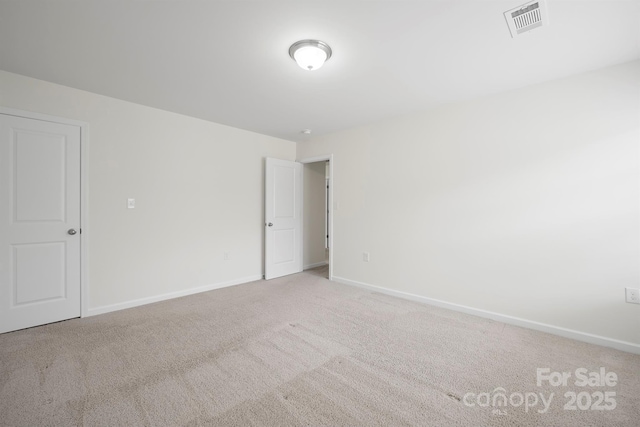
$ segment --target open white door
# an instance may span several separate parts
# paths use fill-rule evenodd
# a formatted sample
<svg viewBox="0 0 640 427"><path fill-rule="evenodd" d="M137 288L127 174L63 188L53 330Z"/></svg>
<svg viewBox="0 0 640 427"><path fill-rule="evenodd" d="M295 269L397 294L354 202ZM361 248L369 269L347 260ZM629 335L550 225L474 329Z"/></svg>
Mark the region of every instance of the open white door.
<svg viewBox="0 0 640 427"><path fill-rule="evenodd" d="M0 333L67 319L80 316L80 127L47 121L0 114Z"/></svg>
<svg viewBox="0 0 640 427"><path fill-rule="evenodd" d="M266 158L265 197L265 279L270 279L303 271L302 270L302 195L302 164L290 161Z"/></svg>

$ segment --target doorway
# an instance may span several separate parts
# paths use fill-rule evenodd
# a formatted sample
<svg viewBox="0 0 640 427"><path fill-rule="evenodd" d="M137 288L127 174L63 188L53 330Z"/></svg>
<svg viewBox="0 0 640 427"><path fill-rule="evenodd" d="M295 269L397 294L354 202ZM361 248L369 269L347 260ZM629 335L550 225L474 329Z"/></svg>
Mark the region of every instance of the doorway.
<svg viewBox="0 0 640 427"><path fill-rule="evenodd" d="M333 257L335 245L333 234L333 189L335 182L333 171L333 154L293 161L271 158L265 158L265 263L264 276L266 280L300 272L306 269L326 267L325 278L333 279ZM315 187L310 193L314 194L313 201L310 206L304 207L305 165L319 163L309 169L314 171L313 180ZM313 223L313 236L304 233L304 217L308 215Z"/></svg>
<svg viewBox="0 0 640 427"><path fill-rule="evenodd" d="M331 155L299 160L303 165L303 181L304 185L303 196L303 266L304 270L312 269L327 278L332 279L332 244L333 240L332 231L331 202L333 185L331 177L332 168Z"/></svg>

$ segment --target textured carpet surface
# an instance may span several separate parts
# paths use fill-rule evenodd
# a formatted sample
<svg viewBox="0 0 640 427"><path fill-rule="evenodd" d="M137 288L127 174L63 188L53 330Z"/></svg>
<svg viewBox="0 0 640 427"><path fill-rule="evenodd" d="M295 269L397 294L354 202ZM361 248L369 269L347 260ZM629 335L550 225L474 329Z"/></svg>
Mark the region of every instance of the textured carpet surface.
<svg viewBox="0 0 640 427"><path fill-rule="evenodd" d="M0 426L48 426L81 425L129 426L264 425L274 426L403 425L444 426L640 426L640 356L605 348L329 282L322 268L266 282L260 281L89 318L68 321L0 335ZM567 384L552 385L547 379L537 384L537 368L548 368L548 378L557 379L553 372L570 373ZM582 378L580 367L591 373L592 385L575 385ZM601 368L617 377L615 382L609 374L608 384L598 386Z"/></svg>

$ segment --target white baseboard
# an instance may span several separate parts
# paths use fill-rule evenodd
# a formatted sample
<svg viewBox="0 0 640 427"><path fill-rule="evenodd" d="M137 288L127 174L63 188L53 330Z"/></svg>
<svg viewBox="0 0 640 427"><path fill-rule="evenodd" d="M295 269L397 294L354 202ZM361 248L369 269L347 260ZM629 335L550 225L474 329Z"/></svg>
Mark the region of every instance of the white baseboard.
<svg viewBox="0 0 640 427"><path fill-rule="evenodd" d="M180 291L172 292L155 296L143 298L125 302L88 309L85 317L97 315L130 308L166 300L194 294L222 288L255 281L262 279L262 275L255 275L229 281L188 289Z"/></svg>
<svg viewBox="0 0 640 427"><path fill-rule="evenodd" d="M640 354L640 345L633 343L591 334L538 322L484 310L439 300L413 294L372 285L340 277L334 276L332 280L344 284L358 287L377 292L401 298L415 301L439 307L494 320L500 322L544 332L589 343L612 348L636 354Z"/></svg>
<svg viewBox="0 0 640 427"><path fill-rule="evenodd" d="M327 265L327 263L326 261L322 261L324 262L320 262L306 265L303 267L303 270L306 270L322 266Z"/></svg>

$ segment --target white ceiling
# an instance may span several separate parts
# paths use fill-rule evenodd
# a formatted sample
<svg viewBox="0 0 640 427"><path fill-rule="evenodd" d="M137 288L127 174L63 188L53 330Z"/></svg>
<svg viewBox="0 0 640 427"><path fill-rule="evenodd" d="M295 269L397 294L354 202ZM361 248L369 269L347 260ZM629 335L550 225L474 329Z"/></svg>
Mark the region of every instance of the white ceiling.
<svg viewBox="0 0 640 427"><path fill-rule="evenodd" d="M294 141L309 139L299 131L309 127L315 136L429 108L441 104L520 87L640 58L640 1L547 1L551 25L512 40L502 12L523 4L524 0L502 1L481 0L467 1L269 1L190 1L62 1L0 0L0 69L142 104ZM302 71L288 56L288 48L295 41L313 37L329 43L334 55L319 71Z"/></svg>

